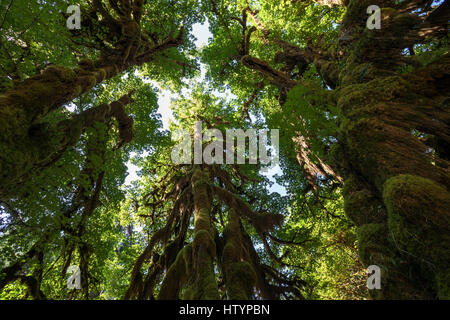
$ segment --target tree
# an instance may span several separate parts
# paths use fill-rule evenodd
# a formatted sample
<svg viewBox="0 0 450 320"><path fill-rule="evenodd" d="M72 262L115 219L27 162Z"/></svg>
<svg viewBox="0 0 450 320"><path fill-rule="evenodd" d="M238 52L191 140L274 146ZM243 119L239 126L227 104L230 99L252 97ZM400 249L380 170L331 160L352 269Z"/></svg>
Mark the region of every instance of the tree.
<svg viewBox="0 0 450 320"><path fill-rule="evenodd" d="M447 0L436 5L430 1L380 2L382 29L366 28L368 1L350 1L336 4L346 7L323 7L307 2L286 1L277 5L269 0L250 7L245 1L234 4L224 1L211 1L213 22L212 27L217 40L206 49L204 60L210 64L211 76L227 80L233 88L253 98L250 87L260 90L260 81L277 89L283 110L287 104L292 109L280 112L292 122L291 111L299 118L300 125L295 121L292 125L299 127L303 137L294 136L295 140L314 145L318 141L326 160L308 156L312 161L325 162L345 179L344 193L346 214L358 226L359 256L365 265L376 264L381 267L386 283L379 295L383 298L448 298L448 226L449 180L447 147L448 117L448 94L444 88L448 80L448 56L445 51L448 10ZM293 30L291 26L298 26L301 19L316 11L324 21L334 22L343 9L345 13L339 27L329 25L315 32ZM328 123L336 123L336 128L324 144L322 126L316 126L317 114ZM318 87L308 80L308 69L313 66L322 84ZM239 66L243 66L259 75L255 84ZM433 51L433 58L419 53L423 47ZM265 115L270 117L270 107L267 102ZM216 55L223 47L224 58ZM216 63L220 60L224 62L221 67Z"/></svg>
<svg viewBox="0 0 450 320"><path fill-rule="evenodd" d="M125 294L124 299L153 299L158 279L162 278L157 299L224 299L248 299L257 296L267 299L275 299L281 296L302 298L301 289L305 283L295 276L288 277L277 271L274 266L285 263L272 250L269 239L274 239L269 231L281 223L282 215L266 211L267 204L258 199L258 194L265 191L262 187L264 181L250 165L212 164L173 165L167 164L173 145L164 152L160 151L154 158L147 159L146 170L151 170L157 178L150 180L158 182L142 186L148 191L141 191L142 203L139 208L151 207L151 213L140 215L155 220L166 212L163 226L153 231L148 245L135 263L131 277L130 287ZM190 98L178 101L175 108L176 118L182 127L191 128L194 120L200 120L207 124L208 129L215 129L221 132L226 128L232 128L234 123L239 124L239 111L222 101L218 101L206 93L196 90ZM259 237L257 241L263 245L268 256L263 261L255 248L255 236ZM141 270L149 263L147 275L145 279ZM158 251L158 242L162 248ZM217 142L224 145L224 140Z"/></svg>
<svg viewBox="0 0 450 320"><path fill-rule="evenodd" d="M158 7L155 5L150 7L140 0L134 1L109 1L107 5L98 0L89 5L83 3L83 29L74 32L72 42L76 45L75 50L86 51L82 60L78 61L76 67L61 65L50 65L39 73L22 80L19 74L4 77L7 83L0 97L0 118L2 130L1 143L1 157L2 185L0 194L8 196L14 195L14 186L20 185L36 167L47 166L58 158L58 152L76 141L81 128L71 125L71 131L65 134L68 142L50 138L55 133L47 129L46 116L59 109L65 104L106 80L117 76L132 67L152 62L168 49L182 46L184 41L183 22L171 13L167 13L163 22L170 28L157 31L159 25L151 26L151 16L143 16L143 12L149 13ZM23 55L16 59L12 56L7 57L7 65L12 65L17 70L17 64L24 59ZM12 36L18 45L23 44L22 38ZM25 39L27 54L32 55L32 50ZM124 110L115 110L121 113L120 119L125 120ZM128 119L126 124L119 122L119 126L131 127ZM50 8L57 14L61 5ZM8 9L4 21L14 23L14 19L8 20ZM55 22L63 23L63 18ZM9 32L14 32L14 24ZM189 28L191 21L186 21ZM57 132L62 129L56 126ZM166 53L168 60L172 58ZM8 30L8 24L3 27ZM35 138L40 136L41 140ZM163 5L164 1L158 5Z"/></svg>
<svg viewBox="0 0 450 320"><path fill-rule="evenodd" d="M114 258L114 248L122 238L114 214L125 193L120 188L126 176L126 164L132 152L140 153L151 150L154 143L163 136L158 130L160 123L156 114L157 102L155 90L138 76L133 67L150 61L154 64L141 66L139 73L177 88L182 82L178 75L191 76L195 68L187 67L189 59L180 52L192 48L192 41L179 29L184 25L187 31L196 20L192 5L180 4L175 12L165 7L163 20L159 8L165 6L165 1L150 6L138 0L129 8L126 1L81 3L84 24L81 31L68 32L63 14L67 8L63 3L38 5L23 0L2 5L2 61L3 71L1 101L2 136L0 145L2 152L1 173L2 251L0 285L7 296L17 297L22 292L15 279L27 285L25 297L41 298L91 298L101 295L100 287L108 260ZM62 284L70 263L78 263L82 272L82 296L76 291L68 292ZM126 28L142 29L139 38L133 33L124 34ZM22 12L28 13L31 21L19 19ZM109 20L105 30L99 21ZM51 36L56 29L62 37ZM31 28L36 23L41 29ZM47 32L41 32L45 24Z"/></svg>
<svg viewBox="0 0 450 320"><path fill-rule="evenodd" d="M224 0L142 1L104 0L69 2L81 6L81 29L67 30L67 3L14 0L0 4L0 236L0 298L5 299L361 299L449 299L450 254L449 111L448 1L381 1ZM230 129L280 129L280 171L274 179L286 189L283 196L264 172L265 164L251 164L250 141L245 141L247 150L227 150L222 139ZM200 133L194 129L197 120L212 135L194 146L216 161L179 163L171 158L176 146L176 129L183 129L191 140ZM158 107L157 87L172 91L174 120L165 131L156 112ZM370 264L381 267L381 290L365 290L365 270ZM212 36L204 48L195 48L193 25L207 22ZM66 281L72 266L80 266L82 290L67 289ZM238 151L249 164L220 163L217 159ZM130 163L139 167L137 182L123 186Z"/></svg>

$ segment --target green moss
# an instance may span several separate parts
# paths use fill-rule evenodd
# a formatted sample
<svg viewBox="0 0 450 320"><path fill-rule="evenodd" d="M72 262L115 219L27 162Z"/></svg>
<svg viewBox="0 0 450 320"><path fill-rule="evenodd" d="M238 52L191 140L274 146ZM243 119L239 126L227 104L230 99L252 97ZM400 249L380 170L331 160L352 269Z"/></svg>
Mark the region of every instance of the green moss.
<svg viewBox="0 0 450 320"><path fill-rule="evenodd" d="M366 19L367 21L367 16L366 12L368 7L373 4L373 1L367 0L361 0L357 1L349 1L347 8L346 13L343 19L343 26L353 27L357 25L365 24Z"/></svg>
<svg viewBox="0 0 450 320"><path fill-rule="evenodd" d="M194 300L194 296L195 292L194 288L190 287L186 287L183 292L183 296L182 299L185 300Z"/></svg>
<svg viewBox="0 0 450 320"><path fill-rule="evenodd" d="M251 296L254 285L256 281L256 274L252 266L246 261L232 263L226 267L226 280L227 294L229 299L234 300L248 300Z"/></svg>
<svg viewBox="0 0 450 320"><path fill-rule="evenodd" d="M11 93L11 97L16 101L16 105L22 106L27 110L29 115L35 115L37 110L41 110L45 113L49 106L52 102L51 98L54 93L55 88L49 84L44 82L31 80L30 82L26 83L27 85L23 87L17 88Z"/></svg>
<svg viewBox="0 0 450 320"><path fill-rule="evenodd" d="M388 237L388 227L384 224L367 224L357 228L358 242L358 251L360 259L365 266L372 265L376 265L380 267L381 273L381 290L369 290L370 296L374 299L428 299L432 296L429 289L429 278L424 279L412 263L399 255L398 251L394 248Z"/></svg>
<svg viewBox="0 0 450 320"><path fill-rule="evenodd" d="M345 86L357 84L364 81L365 82L376 79L379 74L379 72L372 64L368 63L364 63L362 64L353 64L351 68L347 68L341 71L340 76L339 74L341 86Z"/></svg>
<svg viewBox="0 0 450 320"><path fill-rule="evenodd" d="M444 300L450 300L450 269L443 269L443 270L439 272L436 274L437 290L438 295L439 299Z"/></svg>
<svg viewBox="0 0 450 320"><path fill-rule="evenodd" d="M209 180L202 176L198 179L196 179L193 185L193 192L197 192L200 188L204 186L208 186L209 188Z"/></svg>
<svg viewBox="0 0 450 320"><path fill-rule="evenodd" d="M337 143L336 144L332 144L329 150L327 157L328 160L333 167L335 167L342 176L345 176L349 174L349 168L348 159L345 154L343 146Z"/></svg>
<svg viewBox="0 0 450 320"><path fill-rule="evenodd" d="M408 95L412 86L403 78L399 76L390 76L392 77L378 78L366 83L350 85L343 87L339 92L338 107L343 113L343 114L351 116L355 112L360 113L367 110L368 107L378 104L381 97L383 101L391 101L399 97ZM370 112L366 112L367 116L371 114ZM365 108L362 110L359 108Z"/></svg>
<svg viewBox="0 0 450 320"><path fill-rule="evenodd" d="M392 239L400 250L408 255L426 272L436 276L436 286L439 297L448 298L448 288L450 284L450 278L446 275L450 267L450 194L445 188L433 181L422 177L411 175L398 175L386 181L384 188L383 197L388 210L388 225Z"/></svg>
<svg viewBox="0 0 450 320"><path fill-rule="evenodd" d="M105 70L103 69L98 69L95 73L95 75L97 82L100 82L104 80L107 76L107 74Z"/></svg>
<svg viewBox="0 0 450 320"><path fill-rule="evenodd" d="M194 263L198 269L197 268L196 273L191 280L193 280L191 284L185 291L183 297L190 300L216 300L219 298L218 289L213 266L213 258L208 255L201 254L201 255L193 259L198 259Z"/></svg>
<svg viewBox="0 0 450 320"><path fill-rule="evenodd" d="M178 298L179 293L182 287L188 279L188 272L191 259L190 257L192 253L192 248L190 245L186 245L178 254L175 260L168 270L165 278L162 284L159 296L159 299L174 299Z"/></svg>
<svg viewBox="0 0 450 320"><path fill-rule="evenodd" d="M339 69L336 63L334 62L323 60L316 60L315 62L321 75L326 81L331 83L335 83L338 81L339 77Z"/></svg>
<svg viewBox="0 0 450 320"><path fill-rule="evenodd" d="M434 225L446 227L450 226L450 193L442 186L431 180L418 176L405 174L390 178L384 185L383 197L390 214L395 213L408 218L417 223Z"/></svg>
<svg viewBox="0 0 450 320"><path fill-rule="evenodd" d="M206 247L208 252L211 256L215 256L216 252L216 247L214 239L210 232L206 230L197 230L199 231L195 232L194 238L193 245L194 252L198 250L198 248L202 246Z"/></svg>
<svg viewBox="0 0 450 320"><path fill-rule="evenodd" d="M210 230L211 228L211 226L209 216L209 210L206 208L202 208L200 209L199 209L195 216L195 226L196 230Z"/></svg>
<svg viewBox="0 0 450 320"><path fill-rule="evenodd" d="M43 71L43 75L48 78L51 77L57 77L60 81L69 82L75 80L76 76L75 72L70 68L65 67L61 66L49 66Z"/></svg>
<svg viewBox="0 0 450 320"><path fill-rule="evenodd" d="M202 280L203 284L200 290L198 290L196 295L197 299L202 300L217 300L219 299L218 288L214 273L211 269L211 272L205 273L202 274L205 276Z"/></svg>
<svg viewBox="0 0 450 320"><path fill-rule="evenodd" d="M205 188L209 181L207 169L203 170L198 166L195 166L191 179L195 205L194 224L193 257L193 273L190 282L190 288L185 295L193 299L207 300L212 299L218 299L218 290L214 272L213 262L216 255L216 246L214 238L214 232L211 226L210 218L211 198L209 194L209 188Z"/></svg>
<svg viewBox="0 0 450 320"><path fill-rule="evenodd" d="M386 211L383 204L367 189L359 187L352 181L349 179L345 181L343 193L344 193L344 208L346 216L357 226L372 223L384 223L386 220Z"/></svg>
<svg viewBox="0 0 450 320"><path fill-rule="evenodd" d="M97 82L97 81L96 77L92 75L93 76L84 76L80 78L78 82L79 84L82 88L82 90L86 90L91 88L95 86Z"/></svg>
<svg viewBox="0 0 450 320"><path fill-rule="evenodd" d="M421 259L425 263L430 263L435 264L438 268L441 266L448 266L450 262L450 193L442 186L428 179L412 175L399 175L386 181L384 187L383 198L388 210L388 221L389 229L395 242L403 250Z"/></svg>
<svg viewBox="0 0 450 320"><path fill-rule="evenodd" d="M8 78L9 77L4 76L0 76L0 93L5 92L7 91L13 87L13 81Z"/></svg>
<svg viewBox="0 0 450 320"><path fill-rule="evenodd" d="M359 256L364 265L370 265L374 264L380 266L390 264L390 261L393 254L388 243L388 232L386 224L366 224L361 226L357 229L358 243L358 250Z"/></svg>
<svg viewBox="0 0 450 320"><path fill-rule="evenodd" d="M384 182L390 177L400 174L411 174L419 172L441 183L449 179L449 175L441 169L431 164L432 159L424 155L427 147L410 133L410 129L419 123L428 121L424 112L410 106L418 97L414 89L416 85L409 82L401 76L389 76L391 77L378 78L367 83L351 85L339 89L338 98L338 109L342 116L339 131L339 139L344 142L346 159L344 161L349 163L348 167L352 170L356 169L363 174L366 180L376 188L378 192L377 196L381 196ZM342 160L342 155L338 160Z"/></svg>
<svg viewBox="0 0 450 320"><path fill-rule="evenodd" d="M235 245L230 241L229 241L225 244L222 255L222 260L225 261L237 261L239 258L239 253Z"/></svg>

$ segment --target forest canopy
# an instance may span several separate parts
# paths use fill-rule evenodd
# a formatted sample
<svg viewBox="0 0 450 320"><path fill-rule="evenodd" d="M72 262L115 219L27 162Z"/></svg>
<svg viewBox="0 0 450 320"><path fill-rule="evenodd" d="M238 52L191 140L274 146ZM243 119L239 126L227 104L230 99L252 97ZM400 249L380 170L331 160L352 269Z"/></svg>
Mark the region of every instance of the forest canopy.
<svg viewBox="0 0 450 320"><path fill-rule="evenodd" d="M0 4L0 299L73 300L277 300L450 299L450 48L448 32L450 2L421 0L90 0L2 0ZM367 272L369 265L376 278L373 284Z"/></svg>

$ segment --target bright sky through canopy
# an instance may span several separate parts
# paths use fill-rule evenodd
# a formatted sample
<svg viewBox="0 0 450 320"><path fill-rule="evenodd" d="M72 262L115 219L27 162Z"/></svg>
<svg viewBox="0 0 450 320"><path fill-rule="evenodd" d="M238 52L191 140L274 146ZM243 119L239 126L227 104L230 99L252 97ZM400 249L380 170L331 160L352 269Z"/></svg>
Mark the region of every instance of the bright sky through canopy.
<svg viewBox="0 0 450 320"><path fill-rule="evenodd" d="M170 108L171 100L176 98L176 95L167 90L159 88L158 97L158 106L159 104L158 113L162 116L163 129L168 130L170 120L173 120L172 112ZM197 48L200 48L208 43L208 40L212 35L209 30L209 23L207 22L204 24L198 24L193 25L192 33L197 39L195 42ZM282 195L286 195L286 189L275 182L274 175L281 174L281 170L278 164L277 166L271 169L267 173L263 173L275 184L269 189L272 192L277 192ZM127 165L128 171L128 175L124 184L128 185L139 178L137 174L139 168L128 161ZM201 71L200 81L204 78L205 72L205 68L202 64Z"/></svg>

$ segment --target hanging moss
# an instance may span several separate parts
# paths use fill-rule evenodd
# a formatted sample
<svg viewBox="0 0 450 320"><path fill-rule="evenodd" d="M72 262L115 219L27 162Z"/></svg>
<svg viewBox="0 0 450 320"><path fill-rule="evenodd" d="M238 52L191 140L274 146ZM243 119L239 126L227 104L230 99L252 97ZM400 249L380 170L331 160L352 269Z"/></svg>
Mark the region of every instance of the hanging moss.
<svg viewBox="0 0 450 320"><path fill-rule="evenodd" d="M191 245L187 245L178 253L176 259L167 271L166 276L161 286L161 287L158 299L162 300L167 299L177 299L179 295L181 289L188 279L189 266L191 262L192 249Z"/></svg>
<svg viewBox="0 0 450 320"><path fill-rule="evenodd" d="M222 254L222 260L225 261L238 261L240 257L240 254L234 243L231 241L227 241L227 242L224 247Z"/></svg>
<svg viewBox="0 0 450 320"><path fill-rule="evenodd" d="M39 122L37 118L32 122L26 117L23 109L10 106L0 110L0 123L8 123L0 134L0 167L2 174L0 182L0 197L7 194L11 195L15 194L15 189L20 189L21 182L27 179L35 167L45 168L53 163L67 147L75 145L85 128L93 127L115 116L119 123L119 132L121 139L119 145L128 142L132 139L132 122L128 121L129 117L123 109L125 105L131 102L130 94L122 96L118 101L112 102L113 108L108 104L103 104L85 111L68 119L52 124L45 122ZM8 121L10 116L17 121ZM58 68L52 71L57 73Z"/></svg>
<svg viewBox="0 0 450 320"><path fill-rule="evenodd" d="M89 76L84 76L79 79L78 83L81 88L85 90L89 89L95 86L97 82L96 76L95 75L91 75Z"/></svg>
<svg viewBox="0 0 450 320"><path fill-rule="evenodd" d="M105 69L102 68L95 71L97 72L93 73L95 74L95 79L96 77L97 82L100 82L107 78L107 73Z"/></svg>

